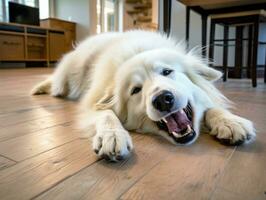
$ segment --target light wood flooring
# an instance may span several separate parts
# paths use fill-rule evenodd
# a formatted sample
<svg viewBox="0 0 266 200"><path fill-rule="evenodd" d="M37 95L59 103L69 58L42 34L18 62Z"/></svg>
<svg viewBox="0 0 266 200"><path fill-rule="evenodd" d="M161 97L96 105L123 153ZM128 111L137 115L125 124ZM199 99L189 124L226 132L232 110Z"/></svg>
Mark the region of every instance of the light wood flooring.
<svg viewBox="0 0 266 200"><path fill-rule="evenodd" d="M77 102L68 101L54 98L46 95L38 96L30 96L29 92L32 86L45 78L51 73L52 69L39 68L29 69L0 70L0 200L13 199L60 199L64 200L71 199L149 199L154 200L158 199L193 200L205 199L212 200L233 199L246 200L261 200L266 199L266 85L260 81L256 89L252 88L249 80L230 80L226 83L218 83L220 89L237 104L235 112L250 119L254 122L258 132L257 140L249 145L237 147L230 147L221 145L207 134L203 134L193 145L186 147L177 147L158 137L148 135L132 134L135 151L129 159L118 163L109 163L96 157L91 148L91 139L85 137L77 127L75 117L77 113Z"/></svg>

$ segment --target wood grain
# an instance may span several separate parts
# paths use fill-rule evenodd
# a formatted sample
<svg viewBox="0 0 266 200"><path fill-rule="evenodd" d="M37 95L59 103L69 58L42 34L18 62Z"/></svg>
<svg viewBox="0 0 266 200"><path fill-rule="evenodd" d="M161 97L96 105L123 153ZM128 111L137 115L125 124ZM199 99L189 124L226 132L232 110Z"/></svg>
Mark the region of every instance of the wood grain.
<svg viewBox="0 0 266 200"><path fill-rule="evenodd" d="M200 144L195 144L192 148L188 147L184 147L174 154L170 156L151 170L148 174L121 196L121 199L188 199L208 199L210 194L215 188L216 183L223 171L235 148L227 148L213 141L209 141L206 134L199 140Z"/></svg>
<svg viewBox="0 0 266 200"><path fill-rule="evenodd" d="M6 127L20 123L21 123L33 120L41 119L41 118L50 116L50 117L64 113L64 111L68 112L69 111L76 111L76 106L73 106L73 104L69 104L63 103L59 105L50 105L45 107L41 107L34 109L29 109L17 111L15 112L7 113L0 115L0 127Z"/></svg>
<svg viewBox="0 0 266 200"><path fill-rule="evenodd" d="M13 23L0 22L0 25L8 28L9 30L2 29L0 32L0 60L3 61L45 61L49 63L49 61L55 61L65 53L66 53L65 45L66 45L64 28L62 29L56 29L49 27L44 28L39 26L34 26L24 25ZM43 33L31 33L30 29L40 31ZM19 29L22 31L16 31L13 29ZM59 44L54 46L54 43ZM53 54L57 56L55 58Z"/></svg>
<svg viewBox="0 0 266 200"><path fill-rule="evenodd" d="M175 147L171 146L166 142L162 142L157 138L153 138L148 136L134 135L133 139L135 143L135 151L131 158L119 163L109 163L103 160L94 164L60 184L56 186L39 197L38 199L109 199L117 199L123 192L127 190L139 180L144 175L160 162L166 159L169 155L174 154ZM70 189L77 192L70 193Z"/></svg>
<svg viewBox="0 0 266 200"><path fill-rule="evenodd" d="M43 192L53 186L57 183L70 176L96 161L96 158L93 152L90 150L88 140L76 140L72 142L44 153L34 158L30 159L8 168L0 171L0 195L4 200L13 199L29 199Z"/></svg>
<svg viewBox="0 0 266 200"><path fill-rule="evenodd" d="M53 116L49 116L43 117L42 118L28 121L21 123L11 125L13 126L4 127L0 128L0 142L8 140L19 136L23 136L31 133L46 129L51 127L60 125L71 122L75 120L76 115L74 111L68 111L68 109L65 110Z"/></svg>
<svg viewBox="0 0 266 200"><path fill-rule="evenodd" d="M0 171L11 166L15 164L16 162L1 156L0 157Z"/></svg>
<svg viewBox="0 0 266 200"><path fill-rule="evenodd" d="M75 130L68 124L64 126L57 126L38 131L33 133L21 136L8 140L4 141L0 143L0 154L17 161L21 161L54 148L79 138L79 134L75 134Z"/></svg>
<svg viewBox="0 0 266 200"><path fill-rule="evenodd" d="M122 162L116 163L109 163L97 158L91 148L91 138L81 139L81 132L77 126L77 102L53 98L47 95L35 96L29 96L29 91L33 85L49 76L51 69L38 68L32 69L0 70L0 199L118 199L209 199L213 200L232 199L265 199L266 179L266 126L265 122L266 116L266 86L260 79L257 88L251 88L249 79L233 80L229 79L226 83L218 82L218 87L231 99L236 103L234 112L254 121L258 134L257 139L254 143L239 147L228 147L220 144L207 134L202 134L195 144L185 147L177 147L169 143L162 138L149 135L132 134L135 151L131 157Z"/></svg>
<svg viewBox="0 0 266 200"><path fill-rule="evenodd" d="M251 145L239 146L233 155L217 185L217 189L213 195L213 199L222 199L222 191L227 191L227 193L238 195L238 199L266 199L266 147L266 134L265 130L266 108L266 104L247 103L243 103L237 107L239 107L238 113L244 115L249 118L255 121L256 128L258 133L256 140L256 142Z"/></svg>

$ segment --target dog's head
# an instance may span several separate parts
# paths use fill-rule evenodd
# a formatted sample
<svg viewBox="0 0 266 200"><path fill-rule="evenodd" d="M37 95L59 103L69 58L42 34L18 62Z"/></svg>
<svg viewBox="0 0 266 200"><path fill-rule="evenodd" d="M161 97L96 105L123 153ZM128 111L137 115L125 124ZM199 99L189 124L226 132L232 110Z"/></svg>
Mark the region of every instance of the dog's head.
<svg viewBox="0 0 266 200"><path fill-rule="evenodd" d="M142 133L156 133L176 144L189 144L196 140L199 133L200 120L204 111L211 101L205 91L198 86L198 82L208 82L218 79L221 75L221 73L206 66L198 59L194 56L173 50L161 49L144 52L135 56L123 64L117 71L114 84L109 90L101 103L111 106L127 130L135 130Z"/></svg>

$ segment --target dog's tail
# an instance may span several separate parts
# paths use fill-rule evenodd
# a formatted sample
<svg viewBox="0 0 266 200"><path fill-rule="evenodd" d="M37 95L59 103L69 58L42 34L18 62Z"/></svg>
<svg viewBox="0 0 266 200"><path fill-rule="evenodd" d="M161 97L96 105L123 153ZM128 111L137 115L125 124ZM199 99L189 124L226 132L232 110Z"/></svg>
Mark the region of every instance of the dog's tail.
<svg viewBox="0 0 266 200"><path fill-rule="evenodd" d="M50 94L51 90L51 83L52 85L51 77L50 77L45 80L36 85L31 91L30 94L33 95L49 94Z"/></svg>

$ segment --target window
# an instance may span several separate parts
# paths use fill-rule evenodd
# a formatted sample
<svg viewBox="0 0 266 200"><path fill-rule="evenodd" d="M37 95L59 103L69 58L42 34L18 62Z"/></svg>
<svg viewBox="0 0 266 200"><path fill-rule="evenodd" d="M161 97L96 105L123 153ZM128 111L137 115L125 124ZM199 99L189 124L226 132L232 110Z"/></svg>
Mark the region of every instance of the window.
<svg viewBox="0 0 266 200"><path fill-rule="evenodd" d="M21 4L22 4L33 7L39 7L39 1L37 0L18 0L17 2Z"/></svg>
<svg viewBox="0 0 266 200"><path fill-rule="evenodd" d="M40 19L44 19L49 17L50 16L49 9L50 3L49 5L50 1L48 0L39 0L40 17Z"/></svg>
<svg viewBox="0 0 266 200"><path fill-rule="evenodd" d="M119 15L119 4L122 3L122 0L97 0L97 33L113 31L117 31L119 28L119 18L121 18Z"/></svg>
<svg viewBox="0 0 266 200"><path fill-rule="evenodd" d="M3 5L3 0L0 0L0 21L4 21L4 16L3 9L4 3Z"/></svg>

